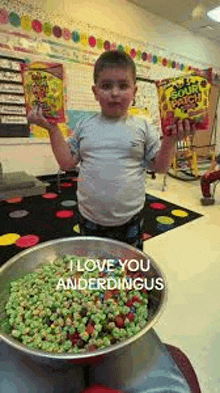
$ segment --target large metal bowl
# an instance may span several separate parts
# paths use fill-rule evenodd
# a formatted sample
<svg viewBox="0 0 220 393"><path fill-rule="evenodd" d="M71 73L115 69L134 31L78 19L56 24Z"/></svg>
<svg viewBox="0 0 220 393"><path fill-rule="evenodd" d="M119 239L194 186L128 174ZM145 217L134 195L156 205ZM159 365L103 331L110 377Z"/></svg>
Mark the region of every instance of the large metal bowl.
<svg viewBox="0 0 220 393"><path fill-rule="evenodd" d="M64 238L43 243L19 253L8 261L0 270L0 315L1 321L6 317L5 310L5 305L9 298L10 283L16 279L21 277L34 270L41 265L51 263L57 258L67 254L71 255L84 256L88 258L110 259L111 258L123 258L150 261L150 268L145 277L152 278L161 277L165 285L162 290L156 290L155 288L149 292L149 315L147 324L139 333L128 339L122 342L112 345L107 348L81 354L60 354L44 352L40 350L33 350L22 344L11 336L3 331L3 327L0 327L0 333L3 340L4 341L22 354L32 357L32 359L42 363L47 363L51 365L61 365L69 363L88 364L93 363L97 361L107 354L115 353L125 347L131 345L148 333L160 316L165 304L167 289L165 278L162 272L152 258L146 254L133 247L121 242L104 238L92 237L75 237L71 238Z"/></svg>

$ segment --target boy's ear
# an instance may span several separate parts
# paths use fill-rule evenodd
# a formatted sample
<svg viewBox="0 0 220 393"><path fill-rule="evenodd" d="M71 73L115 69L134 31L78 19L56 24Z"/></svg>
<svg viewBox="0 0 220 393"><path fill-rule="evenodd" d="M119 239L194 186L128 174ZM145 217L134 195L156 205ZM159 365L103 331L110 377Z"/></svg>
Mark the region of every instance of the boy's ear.
<svg viewBox="0 0 220 393"><path fill-rule="evenodd" d="M92 88L93 93L96 100L98 100L97 91L96 89L96 85L93 85Z"/></svg>

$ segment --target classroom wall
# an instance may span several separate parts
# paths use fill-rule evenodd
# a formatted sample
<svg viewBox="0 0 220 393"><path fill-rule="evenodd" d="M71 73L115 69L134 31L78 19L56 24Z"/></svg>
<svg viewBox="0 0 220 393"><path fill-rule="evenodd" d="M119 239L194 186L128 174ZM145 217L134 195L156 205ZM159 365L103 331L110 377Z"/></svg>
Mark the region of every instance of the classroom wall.
<svg viewBox="0 0 220 393"><path fill-rule="evenodd" d="M124 0L97 0L92 2L79 0L72 1L66 0L37 0L21 0L20 3L29 3L33 6L40 7L46 11L57 11L65 21L65 15L67 15L68 19L77 20L104 28L108 31L116 32L129 37L143 41L152 42L163 46L170 52L177 54L188 55L190 59L198 59L206 64L214 65L220 68L220 47L207 40L191 34L188 31L149 13L142 9ZM27 138L0 138L0 160L2 163L4 172L8 172L24 170L33 175L40 175L57 172L58 166L53 156L49 143L35 143ZM220 127L218 127L217 138L218 142L218 146L217 150L220 150Z"/></svg>

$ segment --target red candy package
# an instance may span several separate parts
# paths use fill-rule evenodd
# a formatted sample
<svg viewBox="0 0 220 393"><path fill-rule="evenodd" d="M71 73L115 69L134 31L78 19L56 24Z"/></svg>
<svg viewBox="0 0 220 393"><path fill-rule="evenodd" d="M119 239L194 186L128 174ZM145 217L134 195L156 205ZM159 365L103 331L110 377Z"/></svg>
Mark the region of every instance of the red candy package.
<svg viewBox="0 0 220 393"><path fill-rule="evenodd" d="M25 95L27 114L31 110L42 108L43 115L48 121L48 122L56 124L65 122L64 99L64 83L63 68L62 64L41 62L36 62L28 64L21 64L21 69Z"/></svg>
<svg viewBox="0 0 220 393"><path fill-rule="evenodd" d="M180 76L176 78L171 78L156 82L157 89L158 93L161 122L162 131L164 135L172 135L171 127L177 125L179 120L183 120L183 126L190 127L190 129L201 130L207 130L209 127L209 106L211 85L207 77L202 74L195 73L193 74L188 74ZM185 122L186 118L189 122Z"/></svg>

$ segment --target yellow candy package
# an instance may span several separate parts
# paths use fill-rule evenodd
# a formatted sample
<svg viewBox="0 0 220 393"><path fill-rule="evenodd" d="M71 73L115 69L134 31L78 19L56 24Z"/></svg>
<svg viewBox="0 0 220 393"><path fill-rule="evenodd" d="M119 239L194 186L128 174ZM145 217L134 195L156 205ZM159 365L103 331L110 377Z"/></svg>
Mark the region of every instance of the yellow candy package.
<svg viewBox="0 0 220 393"><path fill-rule="evenodd" d="M65 123L64 96L64 73L62 64L41 62L36 62L28 64L21 64L21 69L23 81L27 113L32 110L42 108L43 116L51 123L57 124L58 123Z"/></svg>
<svg viewBox="0 0 220 393"><path fill-rule="evenodd" d="M161 122L162 131L164 135L172 135L171 126L177 125L177 123L180 119L183 120L183 125L185 119L189 119L190 127L191 129L200 130L207 130L209 127L209 109L211 85L207 77L201 74L199 75L195 73L193 74L183 75L176 78L171 78L156 82L157 89L158 93Z"/></svg>

